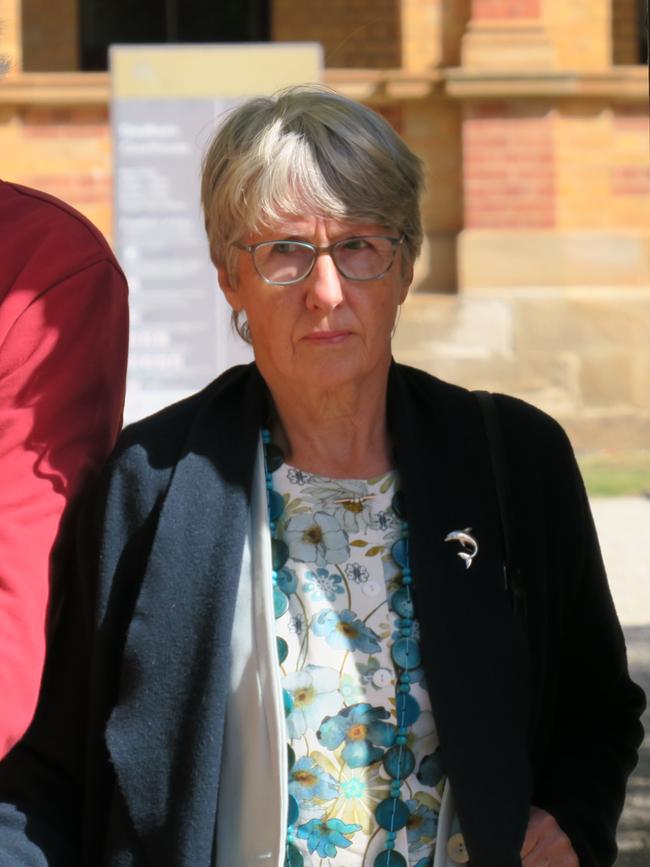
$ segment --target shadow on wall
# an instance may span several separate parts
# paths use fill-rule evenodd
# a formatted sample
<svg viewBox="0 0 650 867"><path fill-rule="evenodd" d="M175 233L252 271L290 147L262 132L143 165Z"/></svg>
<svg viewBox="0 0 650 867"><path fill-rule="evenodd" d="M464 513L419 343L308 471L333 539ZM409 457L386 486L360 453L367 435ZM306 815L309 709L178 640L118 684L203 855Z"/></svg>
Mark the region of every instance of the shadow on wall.
<svg viewBox="0 0 650 867"><path fill-rule="evenodd" d="M646 867L650 862L650 710L646 709L643 720L646 731L646 736L640 754L639 763L629 782L627 798L618 833L619 854L615 867ZM646 695L650 695L650 625L644 626L629 626L624 629L628 651L628 655L632 677L645 691Z"/></svg>
<svg viewBox="0 0 650 867"><path fill-rule="evenodd" d="M471 18L471 0L441 0L442 61L443 65L452 67L461 65L461 48L462 38L468 23Z"/></svg>

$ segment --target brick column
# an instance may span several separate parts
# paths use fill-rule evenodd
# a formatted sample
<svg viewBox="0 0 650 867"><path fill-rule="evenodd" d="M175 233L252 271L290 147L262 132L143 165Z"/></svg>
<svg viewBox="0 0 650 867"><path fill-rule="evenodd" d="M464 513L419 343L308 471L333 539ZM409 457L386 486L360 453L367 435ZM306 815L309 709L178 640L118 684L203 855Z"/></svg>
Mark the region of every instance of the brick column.
<svg viewBox="0 0 650 867"><path fill-rule="evenodd" d="M469 229L549 229L555 226L555 197L553 119L551 113L542 106L505 102L501 103L479 103L468 107L463 124L463 156L465 227Z"/></svg>
<svg viewBox="0 0 650 867"><path fill-rule="evenodd" d="M465 68L492 70L545 70L553 67L555 59L554 46L547 32L542 15L541 0L472 0L472 15L462 41L462 64Z"/></svg>
<svg viewBox="0 0 650 867"><path fill-rule="evenodd" d="M473 18L482 19L505 20L523 18L538 18L541 13L541 0L473 0L472 7Z"/></svg>
<svg viewBox="0 0 650 867"><path fill-rule="evenodd" d="M9 64L4 74L6 76L14 75L22 71L22 45L21 22L22 0L0 0L0 62L5 61Z"/></svg>
<svg viewBox="0 0 650 867"><path fill-rule="evenodd" d="M442 11L441 0L402 0L400 5L401 23L402 67L411 70L418 70L435 68L442 64Z"/></svg>
<svg viewBox="0 0 650 867"><path fill-rule="evenodd" d="M579 71L607 70L611 66L612 56L612 0L544 0L544 19L554 45L557 68Z"/></svg>

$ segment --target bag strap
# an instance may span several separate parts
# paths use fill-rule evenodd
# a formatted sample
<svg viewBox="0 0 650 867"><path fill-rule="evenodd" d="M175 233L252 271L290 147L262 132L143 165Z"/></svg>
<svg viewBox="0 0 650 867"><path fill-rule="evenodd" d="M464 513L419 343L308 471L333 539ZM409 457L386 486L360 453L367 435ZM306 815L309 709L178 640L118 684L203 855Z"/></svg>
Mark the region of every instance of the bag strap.
<svg viewBox="0 0 650 867"><path fill-rule="evenodd" d="M506 589L512 593L514 611L525 625L526 619L526 598L525 589L516 554L516 547L512 530L512 519L504 443L501 426L495 401L492 394L486 391L476 390L474 394L480 407L488 444L491 464L497 495L504 553L504 577Z"/></svg>

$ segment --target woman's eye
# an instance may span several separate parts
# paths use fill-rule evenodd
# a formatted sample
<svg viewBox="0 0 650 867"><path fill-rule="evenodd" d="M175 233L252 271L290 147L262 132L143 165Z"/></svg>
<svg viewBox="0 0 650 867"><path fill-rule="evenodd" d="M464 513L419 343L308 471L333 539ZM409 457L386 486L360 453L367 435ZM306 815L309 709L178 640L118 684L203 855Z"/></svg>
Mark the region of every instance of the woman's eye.
<svg viewBox="0 0 650 867"><path fill-rule="evenodd" d="M341 244L341 248L347 251L356 251L365 250L371 248L372 245L368 238L357 237L344 240Z"/></svg>
<svg viewBox="0 0 650 867"><path fill-rule="evenodd" d="M282 256L294 254L301 250L300 246L294 243L287 241L274 242L272 249L273 253Z"/></svg>

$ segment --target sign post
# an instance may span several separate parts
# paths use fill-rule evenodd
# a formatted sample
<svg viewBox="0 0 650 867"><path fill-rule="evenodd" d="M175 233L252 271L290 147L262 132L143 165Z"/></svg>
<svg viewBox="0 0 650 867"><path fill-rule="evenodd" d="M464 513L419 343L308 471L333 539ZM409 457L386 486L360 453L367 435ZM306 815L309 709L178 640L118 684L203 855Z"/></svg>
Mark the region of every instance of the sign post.
<svg viewBox="0 0 650 867"><path fill-rule="evenodd" d="M316 44L278 44L187 46L112 46L110 53L112 92L112 130L115 161L115 234L117 253L129 280L131 304L131 338L125 419L130 422L198 390L229 366L252 359L251 351L230 328L230 309L218 288L216 272L211 262L200 207L200 170L203 153L222 117L245 98L270 93L292 84L317 81L320 77L321 51Z"/></svg>

